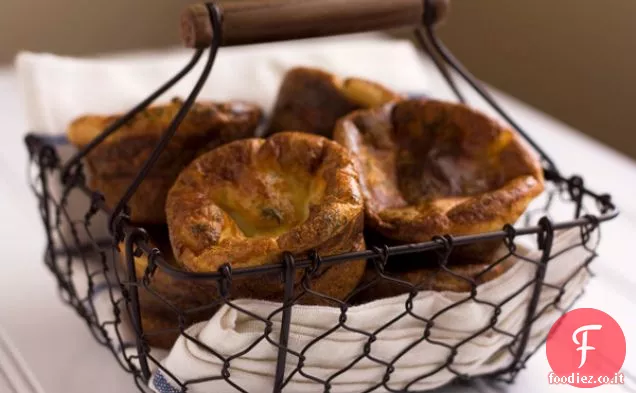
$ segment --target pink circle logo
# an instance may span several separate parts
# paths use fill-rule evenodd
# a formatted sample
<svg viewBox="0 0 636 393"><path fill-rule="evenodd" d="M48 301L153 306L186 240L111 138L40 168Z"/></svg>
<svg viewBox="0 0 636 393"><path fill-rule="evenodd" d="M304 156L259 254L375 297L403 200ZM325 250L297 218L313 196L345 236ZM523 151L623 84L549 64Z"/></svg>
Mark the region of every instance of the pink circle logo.
<svg viewBox="0 0 636 393"><path fill-rule="evenodd" d="M561 317L551 328L546 344L546 353L548 361L553 372L549 376L549 383L566 384L581 388L590 388L608 384L623 384L623 376L619 373L626 357L626 342L624 333L617 322L605 312L590 308L583 308L570 311Z"/></svg>

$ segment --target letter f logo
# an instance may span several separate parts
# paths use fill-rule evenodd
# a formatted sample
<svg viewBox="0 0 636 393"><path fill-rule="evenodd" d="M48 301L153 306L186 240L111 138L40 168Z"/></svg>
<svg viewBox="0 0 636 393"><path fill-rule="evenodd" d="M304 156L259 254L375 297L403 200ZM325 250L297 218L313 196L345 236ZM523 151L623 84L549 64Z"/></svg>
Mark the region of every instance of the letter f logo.
<svg viewBox="0 0 636 393"><path fill-rule="evenodd" d="M588 341L588 331L593 330L601 330L602 325L585 325L587 326L582 326L574 331L572 338L574 343L581 346L576 349L577 351L581 351L581 362L578 368L580 369L585 364L587 355L587 351L595 350L596 348L587 345ZM577 339L577 335L582 332L582 338L581 342Z"/></svg>

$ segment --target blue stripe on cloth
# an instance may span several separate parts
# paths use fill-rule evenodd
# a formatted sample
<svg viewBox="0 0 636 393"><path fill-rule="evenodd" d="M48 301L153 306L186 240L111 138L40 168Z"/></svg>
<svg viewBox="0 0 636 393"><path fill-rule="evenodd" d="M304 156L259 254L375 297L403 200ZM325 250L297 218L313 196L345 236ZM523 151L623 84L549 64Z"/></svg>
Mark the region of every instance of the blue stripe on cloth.
<svg viewBox="0 0 636 393"><path fill-rule="evenodd" d="M104 281L103 281L94 286L90 297L83 300L82 304L86 307L88 306L90 301L94 301L99 295L110 289L110 286L108 282Z"/></svg>
<svg viewBox="0 0 636 393"><path fill-rule="evenodd" d="M151 380L151 387L159 393L180 393L183 391L179 388L176 388L170 384L168 380L161 371L162 370L157 370L153 376Z"/></svg>
<svg viewBox="0 0 636 393"><path fill-rule="evenodd" d="M125 351L129 349L136 349L137 347L135 343L130 342L126 342L117 347L117 353L124 354Z"/></svg>
<svg viewBox="0 0 636 393"><path fill-rule="evenodd" d="M32 133L42 140L50 145L55 146L62 146L70 144L65 134L52 135L44 134L40 134L36 132Z"/></svg>
<svg viewBox="0 0 636 393"><path fill-rule="evenodd" d="M418 92L420 93L413 92L409 92L411 93L406 93L408 97L408 98L412 99L423 98L430 98L430 95L426 93Z"/></svg>
<svg viewBox="0 0 636 393"><path fill-rule="evenodd" d="M93 297L95 297L99 295L110 287L109 283L105 281L103 281L93 287L92 296Z"/></svg>

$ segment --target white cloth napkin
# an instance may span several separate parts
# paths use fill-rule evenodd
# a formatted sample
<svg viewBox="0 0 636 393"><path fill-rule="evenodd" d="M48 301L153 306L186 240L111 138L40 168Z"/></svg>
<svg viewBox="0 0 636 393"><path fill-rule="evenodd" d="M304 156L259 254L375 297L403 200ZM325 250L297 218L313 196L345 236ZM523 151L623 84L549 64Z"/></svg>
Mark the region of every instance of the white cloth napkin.
<svg viewBox="0 0 636 393"><path fill-rule="evenodd" d="M409 41L392 39L374 33L340 37L223 48L219 50L213 70L200 95L200 99L225 100L248 100L259 104L268 112L273 105L282 79L287 70L298 65L318 67L345 77L354 76L372 79L398 91L422 93L429 82L429 72L419 53ZM67 160L75 150L63 140L69 122L83 114L107 114L127 111L172 77L187 64L193 52L188 50L173 51L91 59L62 57L50 54L22 53L17 56L16 67L27 116L26 121L29 131L55 137L62 160ZM205 58L201 63L184 79L156 102L164 102L175 96L185 97L191 90L200 74ZM71 193L68 204L71 220L81 220L88 208L87 198L79 193ZM92 228L94 238L107 237L107 217L98 215ZM58 236L71 243L72 234L67 225L62 227ZM52 195L58 199L61 195L58 179L53 179ZM89 241L80 230L80 241Z"/></svg>
<svg viewBox="0 0 636 393"><path fill-rule="evenodd" d="M426 87L429 77L418 52L409 41L390 39L378 34L351 35L350 36L222 48L219 52L212 72L200 95L202 99L226 100L239 99L257 102L267 111L272 106L283 75L291 67L301 65L320 67L343 76L355 76L372 79L400 91L420 91ZM16 65L27 112L27 125L31 131L49 134L62 134L73 119L87 113L110 113L124 111L132 107L173 76L189 61L193 51L175 50L168 52L90 59L61 57L49 54L22 53L17 56ZM205 59L196 68L159 101L165 101L175 96L184 96L190 91L199 75Z"/></svg>
<svg viewBox="0 0 636 393"><path fill-rule="evenodd" d="M331 392L350 393L365 391L380 382L387 367L366 357L353 364L362 353L369 337L341 327L313 344L311 342L337 325L341 314L339 309L330 307L295 306L292 311L288 348L298 353L306 348L303 372L323 381L353 363L350 369L331 380ZM210 321L190 327L189 333L224 357L232 356L250 347L263 335L265 323L229 306L224 306ZM561 298L559 306L568 306L580 293L588 278L587 270L580 268L591 252L582 247L571 247L581 241L580 229L576 228L558 234L555 239L554 254L564 252L548 263L545 282L560 287L571 277ZM479 375L495 371L510 365L513 357L506 347L513 341L509 336L490 329L459 347L452 369L462 374ZM487 326L493 315L494 307L471 300L442 313L435 320L429 339L454 346ZM230 362L230 379L246 391L270 391L273 385L278 348L267 340L261 340L246 354ZM222 375L223 362L182 335L162 364L182 382ZM397 361L388 386L392 389L403 389L407 383L444 365L450 353L448 348L424 341L416 345ZM406 316L378 333L376 341L372 343L370 356L388 363L407 347L422 337L426 324L418 319ZM407 294L350 308L347 312L346 326L353 329L371 333L404 312ZM499 305L534 279L535 265L519 259L514 267L498 278L477 288L477 299ZM496 328L517 335L524 323L532 287L528 287L502 306ZM452 304L468 297L468 293L422 291L413 301L412 313L429 318ZM538 318L533 326L526 353L540 345L552 325L561 314L555 307L548 307ZM280 308L281 304L245 299L234 302L238 306L264 319ZM323 392L324 386L296 372L284 390L295 392ZM447 368L412 385L413 390L428 390L447 384L455 376ZM188 392L235 392L234 388L222 379L188 385ZM178 392L178 385L159 370L150 384L154 391L160 393ZM548 286L543 286L537 310L542 310L554 301L559 291ZM272 317L273 329L268 338L277 343L281 325L281 313ZM542 252L520 247L517 255L539 261ZM298 356L287 354L286 377L298 366Z"/></svg>

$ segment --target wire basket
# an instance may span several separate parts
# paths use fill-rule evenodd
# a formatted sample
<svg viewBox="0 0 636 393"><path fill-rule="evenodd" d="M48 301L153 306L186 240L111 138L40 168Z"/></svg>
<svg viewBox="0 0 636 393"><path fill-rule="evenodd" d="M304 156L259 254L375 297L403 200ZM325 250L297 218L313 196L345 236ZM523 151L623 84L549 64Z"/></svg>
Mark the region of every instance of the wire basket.
<svg viewBox="0 0 636 393"><path fill-rule="evenodd" d="M423 391L455 381L485 376L511 382L546 339L545 325L570 308L582 292L569 290L574 281L587 278L589 265L596 256L601 224L619 215L609 195L587 190L581 177L562 177L554 163L501 108L440 42L433 27L445 12L446 1L405 0L389 7L396 10L392 17L378 17L384 3L371 1L365 12L344 1L333 9L338 23L324 24L324 20L307 15L301 23L289 15L297 15L308 2L274 1L279 7L272 24L287 18L293 22L272 31L263 20L263 6L242 14L244 1L222 6L208 4L187 15L184 25L186 43L197 48L187 67L67 161L61 162L56 142L33 133L25 139L30 154L29 181L37 198L47 237L44 261L57 280L62 298L83 318L97 341L110 350L123 368L132 374L140 391L146 391L150 382L158 392L195 391L202 385L209 391L296 391L299 378L312 387L308 391L381 391L402 392ZM416 25L415 34L461 102L465 101L446 66L454 70L538 151L544 164L547 191L529 208L519 223L510 223L499 231L467 236L452 236L441 233L430 242L395 246L376 244L367 250L323 257L314 252L302 259L287 253L279 264L239 269L225 263L217 272L195 273L177 270L149 240L153 228L140 228L130 224L128 203L191 107L211 70L220 45L361 31L407 24ZM207 47L210 53L200 79L118 205L109 210L100 191L87 188L82 158L186 75L200 61ZM260 329L244 347L231 354L198 339L189 328L196 315L220 313L219 309L247 318ZM217 366L214 372L189 379L180 378L162 359L165 354L151 345L164 335L178 335L214 360ZM332 299L314 286L321 271L337 265L352 264L366 259L369 278L344 300ZM362 295L379 286L400 297L401 310L372 329L357 327L353 313ZM449 257L455 248L486 243L500 243L500 256L477 275L460 275L449 267ZM497 301L483 299L478 288L482 277L513 260L529 271L529 278ZM330 307L333 322L304 341L298 339L292 321L308 296ZM321 345L340 332L356 338L348 353L340 353L342 365L327 372L316 373L312 357ZM233 292L245 282L264 280L280 285L280 296L265 310L248 308ZM418 313L418 301L421 291L431 289L435 278L443 276L463 289L445 306L426 316ZM464 365L465 349L481 338L495 335L503 340L493 357L499 359L488 371L473 372ZM462 307L480 307L481 325L451 341L435 338L447 317ZM264 348L270 355L268 386L244 381L236 365ZM430 274L419 282L406 281L387 269L387 261L400 258L423 258L431 265ZM383 358L374 352L386 332L398 330L408 320L419 328L418 336ZM407 357L424 355L441 350L443 360L408 378L401 374ZM141 302L155 301L170 310L172 326L150 326ZM160 290L166 282L190 292L203 293L204 300L186 306ZM570 253L570 273L557 284L545 280L550 263ZM374 369L376 377L343 386L338 383L363 364ZM514 329L504 329L502 318L514 304L524 312ZM110 237L98 238L94 235L98 217L107 217ZM84 217L72 217L68 207L81 199L87 208ZM558 234L566 232L577 235L565 248L556 246ZM147 267L140 271L134 262L139 258L147 258ZM357 24L345 23L362 12L368 13ZM255 27L247 32L234 28L247 24Z"/></svg>

